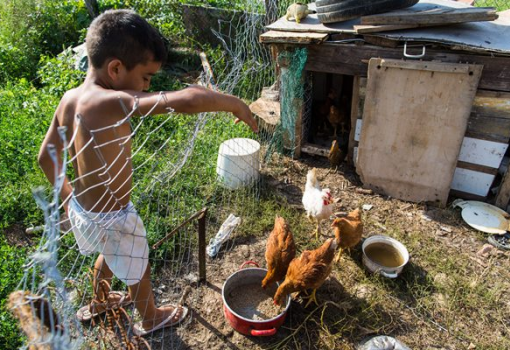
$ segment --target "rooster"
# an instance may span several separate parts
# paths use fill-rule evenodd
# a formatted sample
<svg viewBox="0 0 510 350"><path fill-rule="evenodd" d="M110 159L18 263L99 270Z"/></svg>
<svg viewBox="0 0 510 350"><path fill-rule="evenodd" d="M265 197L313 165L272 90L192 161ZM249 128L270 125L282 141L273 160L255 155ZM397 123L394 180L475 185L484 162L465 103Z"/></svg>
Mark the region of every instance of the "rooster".
<svg viewBox="0 0 510 350"><path fill-rule="evenodd" d="M307 173L307 180L304 193L302 198L302 202L307 216L311 221L315 220L317 224L315 232L316 238L317 240L319 238L320 230L320 222L325 219L328 219L333 213L334 200L329 189L321 189L316 176L316 169L314 168Z"/></svg>
<svg viewBox="0 0 510 350"><path fill-rule="evenodd" d="M330 163L331 167L337 167L342 163L345 158L347 154L346 153L342 148L341 150L338 143L336 140L332 140L332 145L328 154L328 159Z"/></svg>
<svg viewBox="0 0 510 350"><path fill-rule="evenodd" d="M284 218L277 216L276 215L274 227L267 241L265 257L266 259L268 272L262 282L262 287L264 289L274 282L284 280L290 261L295 257L296 249L293 236Z"/></svg>
<svg viewBox="0 0 510 350"><path fill-rule="evenodd" d="M318 305L315 294L317 289L322 285L331 272L332 268L332 262L335 255L337 244L335 239L330 238L320 247L312 251L305 250L300 257L292 260L288 268L287 273L283 282L278 288L274 297L274 303L278 305L282 305L288 295L294 292L303 291L309 289L313 290L305 307L306 307L313 301Z"/></svg>
<svg viewBox="0 0 510 350"><path fill-rule="evenodd" d="M339 250L334 262L339 262L343 249L349 249L353 247L359 243L362 237L363 231L363 224L361 220L361 213L359 209L355 209L355 210L351 212L345 217L337 218L333 221L332 226L334 230L334 233Z"/></svg>

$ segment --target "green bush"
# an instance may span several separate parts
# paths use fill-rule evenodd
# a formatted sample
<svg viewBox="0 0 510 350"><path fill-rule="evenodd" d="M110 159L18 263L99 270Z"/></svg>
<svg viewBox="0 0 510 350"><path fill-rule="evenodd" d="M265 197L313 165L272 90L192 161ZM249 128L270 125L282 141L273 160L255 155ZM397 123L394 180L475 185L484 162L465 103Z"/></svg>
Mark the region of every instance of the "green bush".
<svg viewBox="0 0 510 350"><path fill-rule="evenodd" d="M6 306L9 294L16 289L17 285L23 276L23 271L22 267L27 254L26 249L13 247L6 242L2 235L0 235L0 260L2 263L0 266L0 349L17 349L21 347L22 343L22 338L18 329L17 324L12 315Z"/></svg>
<svg viewBox="0 0 510 350"><path fill-rule="evenodd" d="M34 79L38 68L38 63L41 55L56 55L65 47L74 45L84 37L85 30L91 21L83 1L71 0L58 1L46 0L11 0L0 2L0 59L0 67L8 67L0 77L0 83L4 82L9 79L17 79L24 77L30 80Z"/></svg>
<svg viewBox="0 0 510 350"><path fill-rule="evenodd" d="M56 97L49 94L42 90L38 90L24 78L16 83L7 83L0 91L0 150L0 183L2 183L0 190L0 228L5 227L15 222L30 223L41 215L32 196L31 189L36 185L47 184L37 163L37 155L45 133L49 125L58 101Z"/></svg>
<svg viewBox="0 0 510 350"><path fill-rule="evenodd" d="M37 73L39 80L43 86L43 90L56 97L60 98L68 90L78 87L84 80L86 73L77 69L76 65L76 55L69 47L56 57L42 56L39 65L41 67Z"/></svg>

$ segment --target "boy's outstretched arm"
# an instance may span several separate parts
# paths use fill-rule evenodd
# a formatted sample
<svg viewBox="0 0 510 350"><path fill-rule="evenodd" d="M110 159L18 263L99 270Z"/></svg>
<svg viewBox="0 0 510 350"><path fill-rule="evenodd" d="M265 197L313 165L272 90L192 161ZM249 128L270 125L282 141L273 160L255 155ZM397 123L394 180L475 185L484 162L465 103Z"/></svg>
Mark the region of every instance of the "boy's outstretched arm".
<svg viewBox="0 0 510 350"><path fill-rule="evenodd" d="M58 119L55 115L43 141L39 152L38 159L39 164L45 175L53 186L55 185L56 174L55 173L55 167L47 148L48 144L54 144L57 153L58 169L59 173L63 166L61 157L63 144L58 133ZM72 188L66 175L64 181L60 195L64 208L67 213L68 201L72 192Z"/></svg>
<svg viewBox="0 0 510 350"><path fill-rule="evenodd" d="M152 114L160 114L168 112L167 108L171 108L178 113L185 113L189 114L205 112L225 111L234 114L236 118L236 122L242 121L246 123L254 132L258 132L257 124L248 106L241 100L234 96L213 91L200 86L194 85L182 90L169 92L163 92L165 98L160 101L155 109L154 107L158 100L160 93L125 92L133 97L136 96L139 98L139 109L141 113L145 114L154 108Z"/></svg>

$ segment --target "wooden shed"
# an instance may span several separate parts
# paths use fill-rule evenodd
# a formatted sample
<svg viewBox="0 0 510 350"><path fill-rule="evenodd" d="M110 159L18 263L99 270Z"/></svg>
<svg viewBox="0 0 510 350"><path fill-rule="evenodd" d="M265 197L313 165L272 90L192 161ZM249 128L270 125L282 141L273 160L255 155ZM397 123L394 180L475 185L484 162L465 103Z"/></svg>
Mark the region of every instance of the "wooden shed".
<svg viewBox="0 0 510 350"><path fill-rule="evenodd" d="M298 158L303 153L328 154L334 131L320 132L329 125L323 121L328 104L335 104L347 114L346 120L338 125L336 139L348 149L348 161L354 165L364 185L386 195L415 202L434 202L445 205L451 193L458 197L491 201L506 211L510 196L510 176L504 164L510 138L510 25L510 11L498 13L497 20L444 25L436 25L441 22L462 21L462 17L429 17L430 25L423 28L423 22L400 24L401 16L379 15L383 25L362 24L360 19L323 25L313 13L299 23L282 18L266 27L267 31L260 36L260 41L270 47L277 65L279 91L285 90L288 82L281 78L289 63L282 55L306 48L306 63L300 77L306 94L298 99L280 93L278 111L270 111L271 115L279 114L286 104L296 107L295 136L290 146ZM466 4L443 0L424 0L408 10L438 8L445 13L458 13L450 10L472 8Z"/></svg>

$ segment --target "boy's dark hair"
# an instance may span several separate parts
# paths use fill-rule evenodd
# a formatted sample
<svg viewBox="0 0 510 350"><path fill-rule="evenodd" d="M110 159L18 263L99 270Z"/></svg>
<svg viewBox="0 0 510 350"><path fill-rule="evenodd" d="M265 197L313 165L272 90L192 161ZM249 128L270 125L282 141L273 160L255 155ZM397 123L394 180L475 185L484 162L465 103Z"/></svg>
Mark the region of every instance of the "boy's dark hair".
<svg viewBox="0 0 510 350"><path fill-rule="evenodd" d="M159 32L153 27L143 18L135 12L131 10L108 10L93 20L87 32L86 41L87 53L91 63L94 68L100 68L108 58L115 58L121 60L128 70L133 69L137 64L146 63L151 57L153 61L164 63L167 57L167 51L163 40Z"/></svg>

